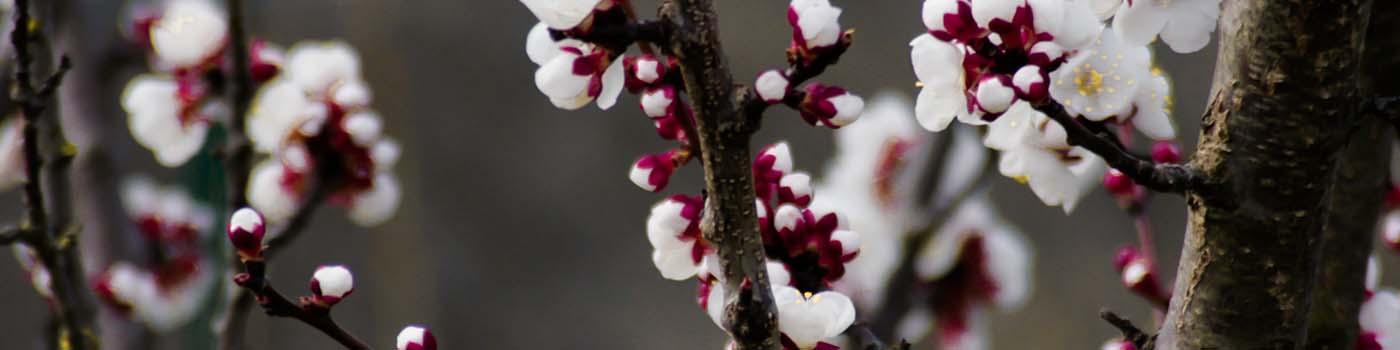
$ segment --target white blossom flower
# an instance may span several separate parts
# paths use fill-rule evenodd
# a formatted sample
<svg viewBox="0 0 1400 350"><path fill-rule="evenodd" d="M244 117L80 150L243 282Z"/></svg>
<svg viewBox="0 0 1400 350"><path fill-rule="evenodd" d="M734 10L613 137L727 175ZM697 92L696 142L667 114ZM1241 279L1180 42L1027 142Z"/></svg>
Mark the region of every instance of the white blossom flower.
<svg viewBox="0 0 1400 350"><path fill-rule="evenodd" d="M1131 121L1138 131L1155 140L1170 140L1176 138L1176 131L1171 119L1171 113L1170 106L1172 105L1169 80L1158 69L1150 69L1140 80L1138 90L1133 103L1136 112Z"/></svg>
<svg viewBox="0 0 1400 350"><path fill-rule="evenodd" d="M1149 75L1150 53L1145 46L1126 43L1111 31L1105 29L1092 46L1072 55L1067 63L1051 74L1050 95L1071 113L1096 121L1100 121L1122 114L1131 107L1141 80Z"/></svg>
<svg viewBox="0 0 1400 350"><path fill-rule="evenodd" d="M1400 294L1390 289L1385 289L1374 292L1362 305L1359 314L1359 320L1361 332L1359 336L1357 349L1381 349L1385 350L1400 349ZM1371 346L1363 348L1362 344Z"/></svg>
<svg viewBox="0 0 1400 350"><path fill-rule="evenodd" d="M549 28L560 30L569 30L578 26L591 15L595 8L601 4L604 0L520 0L542 23L547 24Z"/></svg>
<svg viewBox="0 0 1400 350"><path fill-rule="evenodd" d="M795 30L794 40L805 49L814 49L831 46L837 43L841 35L841 28L838 21L842 10L831 5L828 0L792 0L789 7L789 18Z"/></svg>
<svg viewBox="0 0 1400 350"><path fill-rule="evenodd" d="M201 150L208 132L210 119L221 118L222 109L215 102L207 103L202 107L190 105L197 102L181 96L179 83L168 77L149 75L142 75L135 78L128 83L122 95L122 106L128 115L128 126L137 143L154 152L160 164L169 167L182 165Z"/></svg>
<svg viewBox="0 0 1400 350"><path fill-rule="evenodd" d="M1128 2L1118 7L1111 26L1126 42L1137 45L1146 45L1159 35L1164 42L1174 51L1181 53L1197 52L1209 43L1211 34L1215 31L1220 12L1221 0L1139 0Z"/></svg>
<svg viewBox="0 0 1400 350"><path fill-rule="evenodd" d="M23 120L17 116L9 116L0 121L0 192L23 183L27 177L26 173L27 167L23 152L23 137L22 130Z"/></svg>
<svg viewBox="0 0 1400 350"><path fill-rule="evenodd" d="M931 288L951 290L942 294L945 299L934 302L936 310L940 348L961 349L984 349L987 342L983 310L989 306L1005 311L1014 310L1023 304L1030 292L1031 261L1028 247L1018 230L1005 221L995 210L983 192L970 199L963 205L919 252L915 265L916 274L924 281L931 281ZM971 273L953 275L954 270Z"/></svg>
<svg viewBox="0 0 1400 350"><path fill-rule="evenodd" d="M435 338L431 331L423 326L411 325L404 328L396 337L396 346L397 350L436 350L437 346Z"/></svg>
<svg viewBox="0 0 1400 350"><path fill-rule="evenodd" d="M835 129L852 123L862 115L865 103L863 99L840 87L812 84L806 88L806 95L798 108L803 119L810 125L820 125Z"/></svg>
<svg viewBox="0 0 1400 350"><path fill-rule="evenodd" d="M962 68L964 55L960 48L926 34L914 39L910 44L912 48L911 57L916 75L922 85L922 89L917 99L915 108L917 119L924 128L935 132L944 130L955 119L972 124L985 124L986 122L971 116L967 107L968 102L965 92L965 76Z"/></svg>
<svg viewBox="0 0 1400 350"><path fill-rule="evenodd" d="M249 204L264 216L267 221L277 223L287 222L299 207L301 202L301 197L295 190L286 188L283 183L283 178L288 172L280 160L270 159L257 164L251 173L247 193Z"/></svg>
<svg viewBox="0 0 1400 350"><path fill-rule="evenodd" d="M779 330L800 349L813 349L825 340L839 336L855 321L855 308L850 299L839 292L829 291L814 294L809 292L804 293L795 288L783 286L777 286L772 288L775 303L778 310Z"/></svg>
<svg viewBox="0 0 1400 350"><path fill-rule="evenodd" d="M573 40L564 40L552 43L556 46L551 50L546 48L538 24L527 38L527 53L533 61L540 65L535 74L535 82L538 88L558 108L572 110L580 108L596 99L600 108L605 110L611 108L616 102L626 84L624 60L615 58L606 50L589 43Z"/></svg>
<svg viewBox="0 0 1400 350"><path fill-rule="evenodd" d="M152 24L149 32L152 47L161 63L175 67L195 67L219 56L227 41L227 16L223 10L206 0L173 0L168 2L161 17Z"/></svg>
<svg viewBox="0 0 1400 350"><path fill-rule="evenodd" d="M321 266L316 269L310 282L310 287L316 301L324 306L330 306L335 304L347 297L354 291L354 279L349 269L340 265L334 265L330 266Z"/></svg>
<svg viewBox="0 0 1400 350"><path fill-rule="evenodd" d="M700 240L699 220L705 205L702 198L677 195L669 198L654 206L647 221L647 236L654 249L652 256L654 264L663 277L673 280L684 280L696 275L702 261L706 247Z"/></svg>
<svg viewBox="0 0 1400 350"><path fill-rule="evenodd" d="M111 265L99 278L94 286L100 298L158 332L171 332L193 320L199 313L211 289L216 285L214 272L195 268L190 276L181 279L179 283L171 285L159 282L159 277L154 273L123 262ZM208 262L199 261L202 265Z"/></svg>
<svg viewBox="0 0 1400 350"><path fill-rule="evenodd" d="M1025 103L1019 103L989 127L984 143L988 147L1002 152L998 170L1004 175L1028 184L1032 190L1046 205L1063 207L1066 213L1071 212L1080 199L1099 186L1100 180L1107 167L1103 159L1080 147L1068 147L1064 129L1057 123Z"/></svg>
<svg viewBox="0 0 1400 350"><path fill-rule="evenodd" d="M381 171L373 178L373 186L368 189L357 194L349 207L348 215L352 222L363 227L371 227L379 225L391 219L397 211L401 201L402 193L396 176L391 171Z"/></svg>

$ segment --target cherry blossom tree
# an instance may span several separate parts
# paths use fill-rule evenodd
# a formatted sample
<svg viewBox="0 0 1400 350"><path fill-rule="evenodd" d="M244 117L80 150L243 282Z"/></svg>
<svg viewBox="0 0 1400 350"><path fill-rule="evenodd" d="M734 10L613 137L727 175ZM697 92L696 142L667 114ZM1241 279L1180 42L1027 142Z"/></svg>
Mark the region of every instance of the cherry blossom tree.
<svg viewBox="0 0 1400 350"><path fill-rule="evenodd" d="M1383 166L1396 113L1395 89L1382 78L1393 71L1385 54L1396 48L1388 33L1395 31L1395 6L1361 1L926 0L920 17L927 30L910 42L912 65L920 90L912 107L893 97L870 107L843 88L808 81L832 66L853 42L851 32L841 32L839 5L826 0L792 0L786 17L793 32L787 68L763 71L750 86L736 85L717 35L720 18L710 0L663 0L656 19L637 19L627 0L520 1L542 22L527 35L527 55L539 66L534 82L555 107L572 110L597 100L599 108L610 109L623 89L640 95L641 107L663 137L682 147L638 159L628 176L645 191L664 191L672 174L698 156L706 187L699 196L673 195L655 206L645 224L658 271L668 280L701 279L699 304L731 338L731 349L899 348L933 330L943 348L984 349L989 339L978 315L988 307L1015 307L1029 290L1025 266L1031 259L1017 229L1008 227L978 193L987 169L1025 184L1045 204L1071 211L1094 190L1103 187L1138 225L1139 244L1122 248L1114 262L1126 290L1145 299L1157 312L1159 325L1146 331L1106 310L1102 316L1124 336L1105 344L1104 349L1183 348L1387 348L1389 294L1368 292L1361 280L1388 181ZM1181 55L1203 50L1218 33L1220 56L1196 154L1182 155L1170 111L1174 103L1171 80L1154 63L1153 41ZM790 147L781 142L762 149L752 159L749 142L769 105L793 107L811 125L838 129L839 154L830 173L814 188L812 176L794 170ZM1182 262L1171 282L1152 255L1154 238L1143 210L1156 192L1186 196L1190 219ZM1133 149L1135 132L1152 141L1144 152Z"/></svg>

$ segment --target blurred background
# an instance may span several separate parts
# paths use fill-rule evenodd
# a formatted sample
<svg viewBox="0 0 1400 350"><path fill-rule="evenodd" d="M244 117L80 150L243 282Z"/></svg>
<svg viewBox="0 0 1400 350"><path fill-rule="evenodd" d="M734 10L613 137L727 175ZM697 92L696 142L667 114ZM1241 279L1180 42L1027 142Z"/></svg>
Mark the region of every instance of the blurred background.
<svg viewBox="0 0 1400 350"><path fill-rule="evenodd" d="M250 34L286 46L305 39L341 38L360 50L364 75L376 95L373 105L385 118L387 133L401 141L405 154L397 169L405 191L397 218L368 230L349 224L342 209L331 206L315 215L310 231L273 262L271 276L287 294L299 294L316 265L342 263L356 272L357 293L335 310L341 324L377 347L391 348L397 331L407 323L424 323L432 327L444 349L717 349L725 337L695 305L695 283L662 280L651 263L643 226L649 207L663 197L637 190L625 173L636 156L665 148L628 95L613 111L563 111L553 108L533 84L534 65L524 56L525 37L535 18L518 1L249 0ZM1111 308L1145 326L1153 322L1148 305L1121 288L1111 262L1117 247L1135 241L1132 222L1101 189L1086 199L1072 216L1041 204L1026 187L999 177L992 192L1003 212L1024 231L1034 247L1033 295L1024 309L991 317L995 349L1036 348L1093 349L1117 333L1096 316L1101 307ZM139 58L110 58L125 51L117 30L124 3L116 0L59 1L63 34L59 44L77 59L72 83L63 90L65 120L74 128L69 135L85 151L76 180L84 219L120 216L102 205L118 178L145 173L172 183L181 172L158 167L149 152L132 141L117 99L122 87L133 75L149 70ZM842 85L867 97L889 90L912 98L916 92L907 42L923 30L919 17L920 1L837 1L845 27L858 29L855 47L819 81ZM737 80L748 81L763 69L783 66L790 32L785 20L787 1L720 1L721 35ZM0 259L0 327L12 333L0 338L2 349L33 349L43 331L45 310L12 258ZM1188 56L1157 49L1157 62L1173 77L1176 118L1188 154L1197 137L1196 121L1205 103L1215 49ZM791 111L775 108L754 140L756 147L784 139L792 144L798 167L819 174L832 151L833 133L806 125ZM331 349L334 342L293 320L267 318L256 311L249 322L247 344L254 349ZM1150 206L1163 274L1174 275L1186 212L1178 196L1159 196ZM84 248L94 252L88 262L100 265L138 252L125 226L89 226ZM687 167L667 190L694 194L701 188L698 167ZM18 217L18 194L0 195L0 218ZM635 1L644 17L651 17L656 1ZM180 341L165 339L167 348L182 348ZM107 327L128 327L107 318Z"/></svg>

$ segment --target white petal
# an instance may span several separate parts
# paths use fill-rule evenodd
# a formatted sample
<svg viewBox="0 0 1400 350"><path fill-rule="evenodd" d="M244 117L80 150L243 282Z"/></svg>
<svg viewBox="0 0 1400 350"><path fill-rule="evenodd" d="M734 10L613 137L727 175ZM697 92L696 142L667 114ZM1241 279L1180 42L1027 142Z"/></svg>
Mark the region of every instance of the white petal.
<svg viewBox="0 0 1400 350"><path fill-rule="evenodd" d="M290 79L308 92L322 96L329 93L333 85L344 82L360 81L360 59L352 47L342 41L330 41L328 42L305 42L294 45L287 54L287 66L286 73Z"/></svg>
<svg viewBox="0 0 1400 350"><path fill-rule="evenodd" d="M718 282L714 282L710 287L707 297L706 313L710 317L714 324L724 330L723 320L725 297L724 286ZM778 290L774 289L775 298Z"/></svg>
<svg viewBox="0 0 1400 350"><path fill-rule="evenodd" d="M1151 138L1157 140L1168 140L1176 138L1176 132L1169 113L1164 108L1170 97L1168 93L1169 89L1168 82L1164 77L1147 77L1139 87L1139 91L1134 103L1137 107L1137 115L1133 117L1132 121L1139 131Z"/></svg>
<svg viewBox="0 0 1400 350"><path fill-rule="evenodd" d="M349 212L350 219L358 225L366 227L376 226L393 217L400 205L402 193L398 181L391 173L382 172L375 177L371 188L357 195Z"/></svg>
<svg viewBox="0 0 1400 350"><path fill-rule="evenodd" d="M838 20L842 10L829 6L816 6L800 12L797 24L803 35L808 48L815 48L833 45L840 39L840 27Z"/></svg>
<svg viewBox="0 0 1400 350"><path fill-rule="evenodd" d="M1359 323L1363 330L1386 332L1392 332L1400 328L1400 297L1394 290L1384 289L1375 292L1371 297L1362 304L1359 316Z"/></svg>
<svg viewBox="0 0 1400 350"><path fill-rule="evenodd" d="M1016 99L1016 95L1014 90L999 79L989 78L981 81L978 85L976 92L979 106L988 113L1000 113L1008 110Z"/></svg>
<svg viewBox="0 0 1400 350"><path fill-rule="evenodd" d="M1367 261L1367 269L1364 278L1364 285L1367 291L1375 291L1378 285L1379 276L1381 272L1377 257L1374 255L1370 255Z"/></svg>
<svg viewBox="0 0 1400 350"><path fill-rule="evenodd" d="M382 134L383 123L378 114L370 111L360 111L349 115L342 122L342 126L356 144L363 146L372 146L379 140Z"/></svg>
<svg viewBox="0 0 1400 350"><path fill-rule="evenodd" d="M859 250L861 246L860 235L853 231L845 230L839 230L832 233L831 240L841 242L843 250L842 251L843 254L850 254Z"/></svg>
<svg viewBox="0 0 1400 350"><path fill-rule="evenodd" d="M561 30L568 30L577 26L589 16L601 0L520 0L524 5L540 20L554 29Z"/></svg>
<svg viewBox="0 0 1400 350"><path fill-rule="evenodd" d="M180 121L180 103L176 94L176 83L168 79L143 74L132 80L127 86L122 99L123 107L128 111L128 126L136 141L154 152L159 162L164 166L171 167L182 165L197 153L203 146L209 125L204 121L194 121L187 123Z"/></svg>
<svg viewBox="0 0 1400 350"><path fill-rule="evenodd" d="M665 200L653 207L650 215L647 220L647 232L648 238L654 248L667 250L688 247L690 243L680 240L680 236L692 222L680 215L685 205L682 203L670 200Z"/></svg>
<svg viewBox="0 0 1400 350"><path fill-rule="evenodd" d="M372 95L368 87L364 82L357 80L346 81L334 88L334 94L331 100L336 104L346 109L357 108L362 108L368 106L372 99Z"/></svg>
<svg viewBox="0 0 1400 350"><path fill-rule="evenodd" d="M696 275L698 268L691 256L691 250L689 246L672 249L658 249L653 251L652 259L655 265L664 278L677 281L688 279Z"/></svg>
<svg viewBox="0 0 1400 350"><path fill-rule="evenodd" d="M552 99L576 99L580 97L587 97L588 87L591 82L591 77L575 75L573 70L574 62L579 56L571 53L564 53L557 56L552 60L543 65L536 70L535 81L537 86L542 93Z"/></svg>
<svg viewBox="0 0 1400 350"><path fill-rule="evenodd" d="M1100 20L1106 20L1112 17L1124 0L1088 0L1095 15Z"/></svg>
<svg viewBox="0 0 1400 350"><path fill-rule="evenodd" d="M769 281L771 286L786 286L790 285L791 277L789 272L784 264L780 262L769 261L766 265Z"/></svg>
<svg viewBox="0 0 1400 350"><path fill-rule="evenodd" d="M299 201L296 195L286 190L281 183L281 178L284 170L281 162L275 159L270 159L262 162L255 167L250 178L247 193L250 205L261 213L267 221L274 223L284 223L291 217L299 206Z"/></svg>
<svg viewBox="0 0 1400 350"><path fill-rule="evenodd" d="M648 117L655 118L659 118L667 116L671 106L674 101L672 97L668 95L668 90L664 89L651 89L643 93L640 97L641 105L644 112Z"/></svg>
<svg viewBox="0 0 1400 350"><path fill-rule="evenodd" d="M972 15L975 21L979 26L986 27L994 19L1001 19L1005 21L1010 22L1014 16L1017 8L1022 5L1023 1L1011 0L975 0L971 5Z"/></svg>
<svg viewBox="0 0 1400 350"><path fill-rule="evenodd" d="M354 290L354 279L349 269L342 266L336 265L334 266L327 266L316 269L313 274L313 279L317 281L321 291L321 295L337 297L343 297Z"/></svg>
<svg viewBox="0 0 1400 350"><path fill-rule="evenodd" d="M178 67L189 67L197 65L219 53L220 49L225 46L228 26L223 10L204 0L178 0L169 2L163 15L150 28L150 37L152 48L163 63Z"/></svg>
<svg viewBox="0 0 1400 350"><path fill-rule="evenodd" d="M604 73L602 77L602 90L597 98L598 106L604 110L610 109L617 101L625 85L625 70L623 60L620 58L615 60Z"/></svg>
<svg viewBox="0 0 1400 350"><path fill-rule="evenodd" d="M763 151L763 154L775 157L773 169L784 173L789 173L793 171L793 158L791 154L789 145L785 142L779 142L767 148Z"/></svg>
<svg viewBox="0 0 1400 350"><path fill-rule="evenodd" d="M849 93L827 99L836 108L836 114L829 121L836 126L844 126L854 122L859 118L863 111L864 107L864 100L856 95Z"/></svg>
<svg viewBox="0 0 1400 350"><path fill-rule="evenodd" d="M370 155L376 169L381 171L385 171L392 168L396 165L401 153L401 149L397 142L391 139L385 138L377 142L370 151Z"/></svg>
<svg viewBox="0 0 1400 350"><path fill-rule="evenodd" d="M1005 310L1013 310L1019 308L1028 298L1032 284L1030 279L1032 275L1030 250L1021 233L1013 226L1003 222L998 224L993 228L989 228L985 240L988 256L995 257L987 260L988 272L999 288L993 298L994 304Z"/></svg>
<svg viewBox="0 0 1400 350"><path fill-rule="evenodd" d="M529 32L527 36L526 51L527 55L531 61L537 65L542 65L549 61L554 57L558 55L561 51L557 43L553 40L548 27L545 23L537 23Z"/></svg>
<svg viewBox="0 0 1400 350"><path fill-rule="evenodd" d="M953 14L957 12L959 0L925 0L922 9L922 19L926 28L932 31L945 29L943 18L945 14Z"/></svg>
<svg viewBox="0 0 1400 350"><path fill-rule="evenodd" d="M1120 6L1117 13L1113 19L1113 28L1123 41L1137 45L1145 45L1151 43L1164 28L1171 16L1171 12L1157 4L1157 1L1136 1Z"/></svg>
<svg viewBox="0 0 1400 350"><path fill-rule="evenodd" d="M293 129L305 119L305 111L313 104L299 86L289 80L278 78L265 84L253 102L250 112L245 124L249 139L257 151L268 153L274 152L286 139Z"/></svg>
<svg viewBox="0 0 1400 350"><path fill-rule="evenodd" d="M757 79L755 85L755 89L761 98L770 103L776 103L783 100L789 87L789 81L782 73L776 70L769 70L761 74Z"/></svg>
<svg viewBox="0 0 1400 350"><path fill-rule="evenodd" d="M1180 53L1192 53L1200 50L1208 44L1215 29L1219 13L1218 4L1219 0L1202 1L1198 0L1188 0L1193 2L1204 3L1214 3L1218 5L1209 7L1213 12L1204 13L1188 8L1173 9L1171 18L1165 25L1160 34L1162 40L1174 51ZM1186 7L1184 4L1176 7Z"/></svg>

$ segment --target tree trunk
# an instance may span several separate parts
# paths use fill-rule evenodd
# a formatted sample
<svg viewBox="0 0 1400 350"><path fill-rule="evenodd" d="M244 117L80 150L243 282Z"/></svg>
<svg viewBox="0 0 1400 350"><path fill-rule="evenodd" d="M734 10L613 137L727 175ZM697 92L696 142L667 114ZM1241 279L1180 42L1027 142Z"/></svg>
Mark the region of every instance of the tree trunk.
<svg viewBox="0 0 1400 350"><path fill-rule="evenodd" d="M1298 349L1305 344L1313 289L1323 248L1323 229L1336 170L1351 131L1359 118L1358 70L1370 4L1367 0L1297 1L1225 0L1220 29L1220 48L1210 105L1203 119L1201 140L1193 162L1207 177L1207 188L1188 194L1189 222L1172 303L1156 344L1161 349Z"/></svg>

